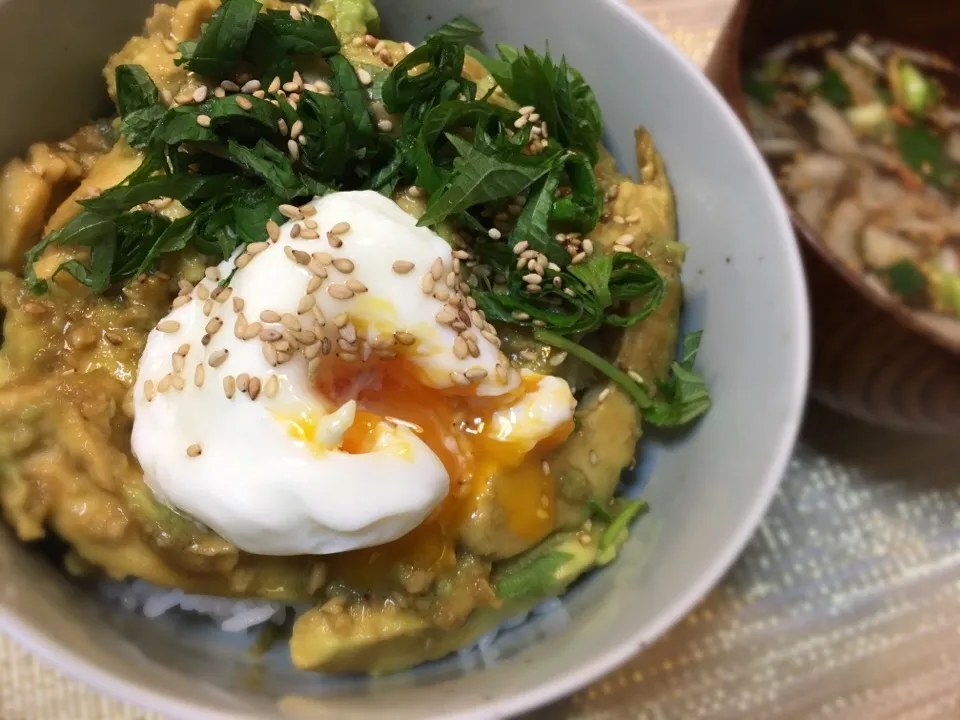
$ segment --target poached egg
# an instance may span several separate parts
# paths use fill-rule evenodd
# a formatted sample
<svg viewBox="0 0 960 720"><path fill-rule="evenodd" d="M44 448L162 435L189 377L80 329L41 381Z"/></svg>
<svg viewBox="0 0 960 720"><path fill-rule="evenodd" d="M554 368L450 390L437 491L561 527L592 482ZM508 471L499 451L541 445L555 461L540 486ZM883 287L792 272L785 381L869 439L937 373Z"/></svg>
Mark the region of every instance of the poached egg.
<svg viewBox="0 0 960 720"><path fill-rule="evenodd" d="M385 545L412 532L448 538L472 488L495 474L513 475L505 485L547 487L540 461L531 460L564 440L571 433L575 399L564 380L516 371L500 350L496 331L475 307L460 271L461 254L386 197L371 191L331 193L300 208L281 207L290 220L280 228L268 225L265 240L240 250L176 300L172 310L149 335L135 385L132 448L155 495L199 520L243 550L261 555L328 554ZM531 511L544 512L536 491Z"/></svg>

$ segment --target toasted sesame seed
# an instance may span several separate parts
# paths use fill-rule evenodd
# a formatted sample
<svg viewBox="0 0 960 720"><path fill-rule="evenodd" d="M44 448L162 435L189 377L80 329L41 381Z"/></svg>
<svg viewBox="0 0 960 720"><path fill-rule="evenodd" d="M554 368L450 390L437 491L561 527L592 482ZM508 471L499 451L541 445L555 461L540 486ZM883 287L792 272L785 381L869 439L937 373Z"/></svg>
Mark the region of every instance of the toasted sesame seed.
<svg viewBox="0 0 960 720"><path fill-rule="evenodd" d="M194 376L194 383L198 388L203 386L205 379L205 368L203 363L198 363L195 369Z"/></svg>
<svg viewBox="0 0 960 720"><path fill-rule="evenodd" d="M544 475L549 475L550 473L550 467L549 463L545 460L544 459L541 463L541 468Z"/></svg>
<svg viewBox="0 0 960 720"><path fill-rule="evenodd" d="M393 336L395 338L396 342L402 345L407 346L413 345L416 341L416 337L412 333L405 331L396 331Z"/></svg>
<svg viewBox="0 0 960 720"><path fill-rule="evenodd" d="M306 289L306 293L311 294L316 292L321 287L323 282L323 278L315 276L312 276L308 282Z"/></svg>
<svg viewBox="0 0 960 720"><path fill-rule="evenodd" d="M333 264L333 256L326 252L321 251L313 253L312 258L320 264L328 266Z"/></svg>
<svg viewBox="0 0 960 720"><path fill-rule="evenodd" d="M318 223L314 220L309 218L304 220L304 225L306 229L315 230L318 228Z"/></svg>
<svg viewBox="0 0 960 720"><path fill-rule="evenodd" d="M239 94L236 98L236 102L239 107L244 110L248 111L252 109L253 105L249 99Z"/></svg>
<svg viewBox="0 0 960 720"><path fill-rule="evenodd" d="M453 346L454 355L459 359L465 359L469 353L466 340L461 335L457 335L454 341Z"/></svg>
<svg viewBox="0 0 960 720"><path fill-rule="evenodd" d="M443 277L444 271L443 260L439 257L433 261L431 265L430 270L431 275L435 281L439 281Z"/></svg>
<svg viewBox="0 0 960 720"><path fill-rule="evenodd" d="M260 393L262 385L260 378L256 376L252 376L249 380L247 387L247 393L251 400L256 400Z"/></svg>
<svg viewBox="0 0 960 720"><path fill-rule="evenodd" d="M501 341L499 337L489 330L485 329L481 331L481 335L496 347L500 347Z"/></svg>
<svg viewBox="0 0 960 720"><path fill-rule="evenodd" d="M180 322L170 320L166 320L159 323L156 327L157 330L164 333L172 333L177 332L180 328Z"/></svg>
<svg viewBox="0 0 960 720"><path fill-rule="evenodd" d="M446 302L449 298L450 294L447 289L441 287L436 289L433 294L434 298L442 302Z"/></svg>
<svg viewBox="0 0 960 720"><path fill-rule="evenodd" d="M272 219L269 219L266 223L266 229L268 236L270 240L274 241L278 240L280 232L278 224Z"/></svg>
<svg viewBox="0 0 960 720"><path fill-rule="evenodd" d="M307 269L322 282L322 280L328 277L327 269L322 265L314 258L313 258L307 266Z"/></svg>
<svg viewBox="0 0 960 720"><path fill-rule="evenodd" d="M543 277L535 273L529 273L521 277L523 281L529 284L539 285L543 282Z"/></svg>
<svg viewBox="0 0 960 720"><path fill-rule="evenodd" d="M591 449L589 452L589 460L590 464L594 466L598 464L599 460L598 453L597 455L596 451Z"/></svg>
<svg viewBox="0 0 960 720"><path fill-rule="evenodd" d="M197 116L196 120L197 124L202 127L209 128L211 124L211 120L210 116L203 114Z"/></svg>
<svg viewBox="0 0 960 720"><path fill-rule="evenodd" d="M292 250L291 255L295 262L302 265L308 265L311 260L310 254L304 251L300 250Z"/></svg>
<svg viewBox="0 0 960 720"><path fill-rule="evenodd" d="M498 363L496 367L496 374L497 378L500 383L506 383L509 378L509 373L508 368L501 363Z"/></svg>
<svg viewBox="0 0 960 720"><path fill-rule="evenodd" d="M238 256L235 264L238 269L242 269L246 267L252 260L252 256L248 253L245 252Z"/></svg>
<svg viewBox="0 0 960 720"><path fill-rule="evenodd" d="M299 21L303 18L299 9L296 5L291 5L289 11L291 18L296 21Z"/></svg>
<svg viewBox="0 0 960 720"><path fill-rule="evenodd" d="M392 121L388 119L383 119L377 122L378 129L383 132L390 132L394 129L394 125Z"/></svg>
<svg viewBox="0 0 960 720"><path fill-rule="evenodd" d="M282 334L279 330L272 328L262 328L259 333L259 339L264 342L269 343L278 341L282 338Z"/></svg>
<svg viewBox="0 0 960 720"><path fill-rule="evenodd" d="M338 222L331 228L330 232L336 235L341 235L346 233L350 231L351 227L348 222Z"/></svg>
<svg viewBox="0 0 960 720"><path fill-rule="evenodd" d="M406 274L413 270L415 266L412 262L404 260L398 260L393 263L392 267L393 271L399 274Z"/></svg>
<svg viewBox="0 0 960 720"><path fill-rule="evenodd" d="M153 380L148 379L144 382L143 389L145 399L149 402L153 400L156 393L155 384Z"/></svg>
<svg viewBox="0 0 960 720"><path fill-rule="evenodd" d="M340 300L348 300L354 296L354 292L349 288L344 285L336 284L332 284L327 287L328 294L333 298Z"/></svg>
<svg viewBox="0 0 960 720"><path fill-rule="evenodd" d="M208 360L209 366L216 368L223 364L227 359L229 352L227 349L220 349L211 354Z"/></svg>
<svg viewBox="0 0 960 720"><path fill-rule="evenodd" d="M202 449L200 444L192 444L186 448L186 452L187 456L192 457L198 457L202 453Z"/></svg>
<svg viewBox="0 0 960 720"><path fill-rule="evenodd" d="M479 346L473 338L468 338L466 341L470 355L475 358L479 358L481 353L480 354Z"/></svg>
<svg viewBox="0 0 960 720"><path fill-rule="evenodd" d="M186 304L190 302L193 298L189 295L180 295L174 299L172 303L172 307L175 308L181 307Z"/></svg>
<svg viewBox="0 0 960 720"><path fill-rule="evenodd" d="M192 95L192 98L195 103L201 103L205 101L207 97L208 93L208 87L201 85L195 89Z"/></svg>
<svg viewBox="0 0 960 720"><path fill-rule="evenodd" d="M611 393L611 389L608 387L602 390L599 394L597 398L597 403L602 403L608 398Z"/></svg>
<svg viewBox="0 0 960 720"><path fill-rule="evenodd" d="M176 352L172 354L172 364L174 372L182 372L185 366L185 360L184 356Z"/></svg>
<svg viewBox="0 0 960 720"><path fill-rule="evenodd" d="M226 97L226 92L223 88L218 86L214 89L213 93L216 98L222 98Z"/></svg>
<svg viewBox="0 0 960 720"><path fill-rule="evenodd" d="M283 326L291 330L300 330L300 323L296 315L289 313L284 313L281 317L281 322Z"/></svg>
<svg viewBox="0 0 960 720"><path fill-rule="evenodd" d="M347 288L353 292L353 293L360 294L367 292L368 290L367 286L358 280L354 278L348 278L345 283Z"/></svg>
<svg viewBox="0 0 960 720"><path fill-rule="evenodd" d="M299 237L302 229L301 225L295 222L291 228L290 234L291 238L295 238Z"/></svg>
<svg viewBox="0 0 960 720"><path fill-rule="evenodd" d="M332 320L336 328L341 329L346 326L349 322L349 316L345 313L338 313Z"/></svg>
<svg viewBox="0 0 960 720"><path fill-rule="evenodd" d="M168 373L160 380L157 386L157 392L164 393L170 388L172 379L172 374Z"/></svg>
<svg viewBox="0 0 960 720"><path fill-rule="evenodd" d="M276 94L281 88L281 80L279 76L275 76L267 88L267 92L271 94Z"/></svg>
<svg viewBox="0 0 960 720"><path fill-rule="evenodd" d="M269 398L275 398L279 391L280 387L279 378L275 375L271 375L268 379L264 386L264 394Z"/></svg>
<svg viewBox="0 0 960 720"><path fill-rule="evenodd" d="M346 258L338 258L333 261L333 266L339 271L343 273L349 273L353 272L355 266L353 262Z"/></svg>
<svg viewBox="0 0 960 720"><path fill-rule="evenodd" d="M342 246L343 242L339 236L332 232L327 232L327 240L331 247L335 248L339 248Z"/></svg>
<svg viewBox="0 0 960 720"><path fill-rule="evenodd" d="M236 378L236 388L242 392L246 392L250 378L248 373L240 373Z"/></svg>
<svg viewBox="0 0 960 720"><path fill-rule="evenodd" d="M631 249L627 246L618 244L614 244L610 250L614 253L632 253Z"/></svg>
<svg viewBox="0 0 960 720"><path fill-rule="evenodd" d="M487 233L490 238L495 240L499 240L502 236L501 231L496 228L490 228Z"/></svg>
<svg viewBox="0 0 960 720"><path fill-rule="evenodd" d="M348 324L341 329L340 328L339 334L343 339L352 344L357 341L357 334L356 327L352 324Z"/></svg>
<svg viewBox="0 0 960 720"><path fill-rule="evenodd" d="M488 375L487 370L479 367L472 367L465 371L465 376L470 380L476 382L485 379Z"/></svg>
<svg viewBox="0 0 960 720"><path fill-rule="evenodd" d="M586 252L580 252L573 256L570 262L575 265L581 263L586 257Z"/></svg>
<svg viewBox="0 0 960 720"><path fill-rule="evenodd" d="M177 374L170 374L170 383L173 388L178 391L182 391L184 389L185 385L183 377Z"/></svg>
<svg viewBox="0 0 960 720"><path fill-rule="evenodd" d="M641 375L637 372L633 370L628 370L627 373L630 378L639 384L644 384L644 381Z"/></svg>
<svg viewBox="0 0 960 720"><path fill-rule="evenodd" d="M366 69L360 68L356 73L358 78L363 85L368 86L372 83L372 76Z"/></svg>
<svg viewBox="0 0 960 720"><path fill-rule="evenodd" d="M290 219L295 219L297 220L301 219L301 212L297 207L290 204L282 204L278 206L278 210L281 214Z"/></svg>
<svg viewBox="0 0 960 720"><path fill-rule="evenodd" d="M267 362L272 366L276 366L278 363L278 355L276 347L271 343L266 342L261 345L263 355Z"/></svg>
<svg viewBox="0 0 960 720"><path fill-rule="evenodd" d="M281 315L275 311L271 310L265 310L260 313L259 318L264 322L273 323L280 322Z"/></svg>
<svg viewBox="0 0 960 720"><path fill-rule="evenodd" d="M233 290L231 286L224 286L222 287L217 287L212 294L212 298L218 303L224 303L231 297Z"/></svg>
<svg viewBox="0 0 960 720"><path fill-rule="evenodd" d="M449 325L457 319L456 313L446 307L435 315L435 320L440 324L445 325Z"/></svg>
<svg viewBox="0 0 960 720"><path fill-rule="evenodd" d="M297 309L299 314L305 313L309 311L314 306L316 302L314 296L311 294L307 294L300 298Z"/></svg>
<svg viewBox="0 0 960 720"><path fill-rule="evenodd" d="M216 335L219 330L223 327L223 320L217 317L214 317L209 320L204 330L211 335Z"/></svg>
<svg viewBox="0 0 960 720"><path fill-rule="evenodd" d="M420 287L423 293L428 295L432 293L434 289L435 285L435 281L432 275L428 272L423 275L420 282Z"/></svg>

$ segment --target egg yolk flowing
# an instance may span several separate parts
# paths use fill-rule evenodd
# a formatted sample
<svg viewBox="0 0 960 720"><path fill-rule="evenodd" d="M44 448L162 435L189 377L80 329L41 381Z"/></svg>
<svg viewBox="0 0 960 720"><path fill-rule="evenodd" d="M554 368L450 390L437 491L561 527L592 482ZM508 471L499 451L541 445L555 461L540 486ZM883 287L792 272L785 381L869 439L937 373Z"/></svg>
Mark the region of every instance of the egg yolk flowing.
<svg viewBox="0 0 960 720"><path fill-rule="evenodd" d="M544 470L543 461L548 452L564 442L573 430L573 421L565 423L531 449L528 444L493 438L489 430L493 413L508 407L536 389L540 377L526 378L514 392L498 397L478 396L473 386L438 389L426 386L416 365L402 356L387 361L374 357L360 364L327 357L313 381L316 389L326 399L338 406L352 399L357 402L356 419L343 438L340 450L350 453L368 453L375 443L377 425L384 421L408 427L437 455L450 476L450 494L418 528L391 543L327 557L337 575L368 586L376 586L396 563L406 563L417 569L442 572L455 564L454 547L459 524L477 510L479 494L492 484L497 504L503 509L510 529L519 537L534 543L553 529L554 512L553 481ZM309 438L307 428L296 431Z"/></svg>

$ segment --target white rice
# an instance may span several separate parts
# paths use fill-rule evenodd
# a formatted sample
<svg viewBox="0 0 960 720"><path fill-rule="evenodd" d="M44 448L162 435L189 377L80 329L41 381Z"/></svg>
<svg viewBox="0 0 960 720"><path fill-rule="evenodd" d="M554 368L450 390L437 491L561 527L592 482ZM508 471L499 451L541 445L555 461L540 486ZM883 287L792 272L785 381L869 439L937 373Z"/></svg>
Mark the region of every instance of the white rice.
<svg viewBox="0 0 960 720"><path fill-rule="evenodd" d="M102 594L128 611L141 613L148 618L156 618L170 612L182 612L209 618L223 631L233 633L258 630L267 623L283 624L288 609L302 610L305 606L261 599L240 599L188 594L179 589L161 588L141 579L127 582L106 581L100 584ZM505 656L529 643L535 637L556 634L570 622L570 615L559 598L551 598L540 603L530 611L505 621L479 638L474 645L458 651L458 658L462 666L467 669L492 666Z"/></svg>

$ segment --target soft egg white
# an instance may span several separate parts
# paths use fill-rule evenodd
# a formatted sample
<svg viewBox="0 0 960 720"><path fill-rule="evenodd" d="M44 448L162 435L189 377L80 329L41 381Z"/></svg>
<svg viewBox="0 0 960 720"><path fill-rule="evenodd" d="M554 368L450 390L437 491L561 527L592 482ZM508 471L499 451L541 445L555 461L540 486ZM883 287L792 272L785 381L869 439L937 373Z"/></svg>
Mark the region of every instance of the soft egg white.
<svg viewBox="0 0 960 720"><path fill-rule="evenodd" d="M290 334L290 319L327 340L331 351L358 355L358 361L391 344L414 364L424 385L439 390L461 389L468 375L477 396L515 395L522 380L487 336L473 332L470 353L463 357L453 351L457 332L437 316L446 310L442 294L454 265L450 248L442 239L381 194L365 191L336 193L314 200L311 231L292 238L295 222L285 223L278 238L238 269L239 252L218 267L220 277L230 277L230 296L224 303L208 300L218 283L208 278L193 290L190 300L172 310L150 335L138 368L132 447L150 487L161 498L209 526L243 550L266 555L327 554L387 543L414 529L447 496L450 479L440 460L410 428L384 421L375 426L372 448L362 453L343 452L340 444L356 419L356 402L332 403L313 388L311 372L323 372L323 353L310 362L301 351L279 366L265 353L260 338L242 339L236 327L260 322L263 329ZM502 411L497 422L499 440L519 440L530 447L572 417L574 400L564 381L543 377L537 399L527 398ZM306 293L315 272L291 251L324 258L325 279L317 290ZM399 347L396 333L415 336L416 343ZM245 377L248 391L228 391ZM366 340L353 346L348 342L355 333ZM251 382L259 384L259 395L252 399ZM276 323L271 311L285 317Z"/></svg>

